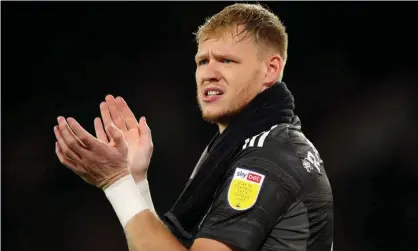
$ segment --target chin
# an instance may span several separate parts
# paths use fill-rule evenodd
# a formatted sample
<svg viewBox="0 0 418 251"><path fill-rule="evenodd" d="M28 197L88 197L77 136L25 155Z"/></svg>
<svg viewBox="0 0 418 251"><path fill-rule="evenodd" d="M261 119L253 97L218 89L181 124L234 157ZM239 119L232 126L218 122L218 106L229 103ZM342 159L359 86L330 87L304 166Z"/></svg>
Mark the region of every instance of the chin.
<svg viewBox="0 0 418 251"><path fill-rule="evenodd" d="M215 124L228 124L232 117L239 113L239 111L230 110L228 111L217 111L211 110L207 109L209 110L203 110L202 113L202 117L204 121Z"/></svg>
<svg viewBox="0 0 418 251"><path fill-rule="evenodd" d="M222 102L209 104L205 104L202 100L198 100L199 106L201 110L203 120L210 123L217 124L228 124L231 119L241 112L243 108L250 102L244 99L240 100L236 100L236 102L226 102L229 100L225 100Z"/></svg>
<svg viewBox="0 0 418 251"><path fill-rule="evenodd" d="M211 123L219 123L219 121L223 116L223 114L219 112L211 111L207 111L203 110L202 113L202 117L204 121Z"/></svg>

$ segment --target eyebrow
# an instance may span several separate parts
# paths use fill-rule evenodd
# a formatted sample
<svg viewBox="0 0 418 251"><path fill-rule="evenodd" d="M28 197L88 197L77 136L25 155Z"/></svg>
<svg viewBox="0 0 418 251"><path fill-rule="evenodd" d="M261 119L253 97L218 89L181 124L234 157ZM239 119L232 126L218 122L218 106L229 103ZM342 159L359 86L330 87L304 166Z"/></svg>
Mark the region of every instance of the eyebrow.
<svg viewBox="0 0 418 251"><path fill-rule="evenodd" d="M195 56L195 61L197 61L202 58L208 55L208 53L197 53Z"/></svg>
<svg viewBox="0 0 418 251"><path fill-rule="evenodd" d="M215 51L213 53L215 57L215 58L220 57L226 57L231 58L235 60L239 60L239 56L237 56L227 52L223 52ZM208 56L208 52L203 52L205 53L197 53L195 56L195 61L198 61L200 59Z"/></svg>

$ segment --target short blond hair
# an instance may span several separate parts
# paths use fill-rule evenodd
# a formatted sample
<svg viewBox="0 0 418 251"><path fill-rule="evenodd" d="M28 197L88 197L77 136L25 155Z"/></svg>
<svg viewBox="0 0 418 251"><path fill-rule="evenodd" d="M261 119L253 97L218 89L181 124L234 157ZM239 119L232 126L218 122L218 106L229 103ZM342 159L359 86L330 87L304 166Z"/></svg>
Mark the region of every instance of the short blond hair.
<svg viewBox="0 0 418 251"><path fill-rule="evenodd" d="M198 43L214 36L220 36L227 30L236 25L243 25L244 29L241 31L245 33L244 39L249 33L258 44L268 48L262 48L272 50L280 55L285 63L287 59L288 37L285 27L278 16L259 4L251 4L237 3L226 7L218 13L207 19L205 23L199 27L197 32L195 34L197 43Z"/></svg>

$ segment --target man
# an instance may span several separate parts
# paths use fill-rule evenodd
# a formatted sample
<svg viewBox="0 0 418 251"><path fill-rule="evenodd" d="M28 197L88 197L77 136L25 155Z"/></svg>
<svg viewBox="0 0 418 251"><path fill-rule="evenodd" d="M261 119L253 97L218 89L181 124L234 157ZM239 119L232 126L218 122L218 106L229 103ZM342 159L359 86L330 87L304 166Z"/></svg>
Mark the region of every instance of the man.
<svg viewBox="0 0 418 251"><path fill-rule="evenodd" d="M96 139L86 131L72 118L58 117L58 126L54 129L57 139L56 152L61 162L88 182L103 189L124 228L130 250L156 251L259 250L331 250L333 234L333 209L331 188L318 152L301 131L300 119L294 114L294 98L281 79L287 56L287 34L279 18L259 5L235 4L226 8L208 20L197 32L196 77L198 102L205 120L218 125L219 131L204 151L187 185L171 210L159 219L153 206L146 175L153 149L151 132L143 117L138 122L124 100L110 95L99 105L104 126L99 118L95 119Z"/></svg>

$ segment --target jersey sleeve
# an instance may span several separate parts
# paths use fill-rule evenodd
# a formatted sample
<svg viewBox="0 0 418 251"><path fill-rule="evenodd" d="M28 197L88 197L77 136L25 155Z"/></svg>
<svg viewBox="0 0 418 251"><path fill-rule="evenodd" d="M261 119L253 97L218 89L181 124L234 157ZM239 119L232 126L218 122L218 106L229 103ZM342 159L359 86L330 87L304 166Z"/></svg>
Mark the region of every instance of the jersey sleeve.
<svg viewBox="0 0 418 251"><path fill-rule="evenodd" d="M302 179L298 173L298 169L300 165L300 160L292 154L293 149L276 146L272 148L257 148L247 149L232 165L219 188L215 199L208 213L202 222L196 238L206 238L213 239L243 250L258 250L281 215L285 213L290 205L296 198L301 189Z"/></svg>

